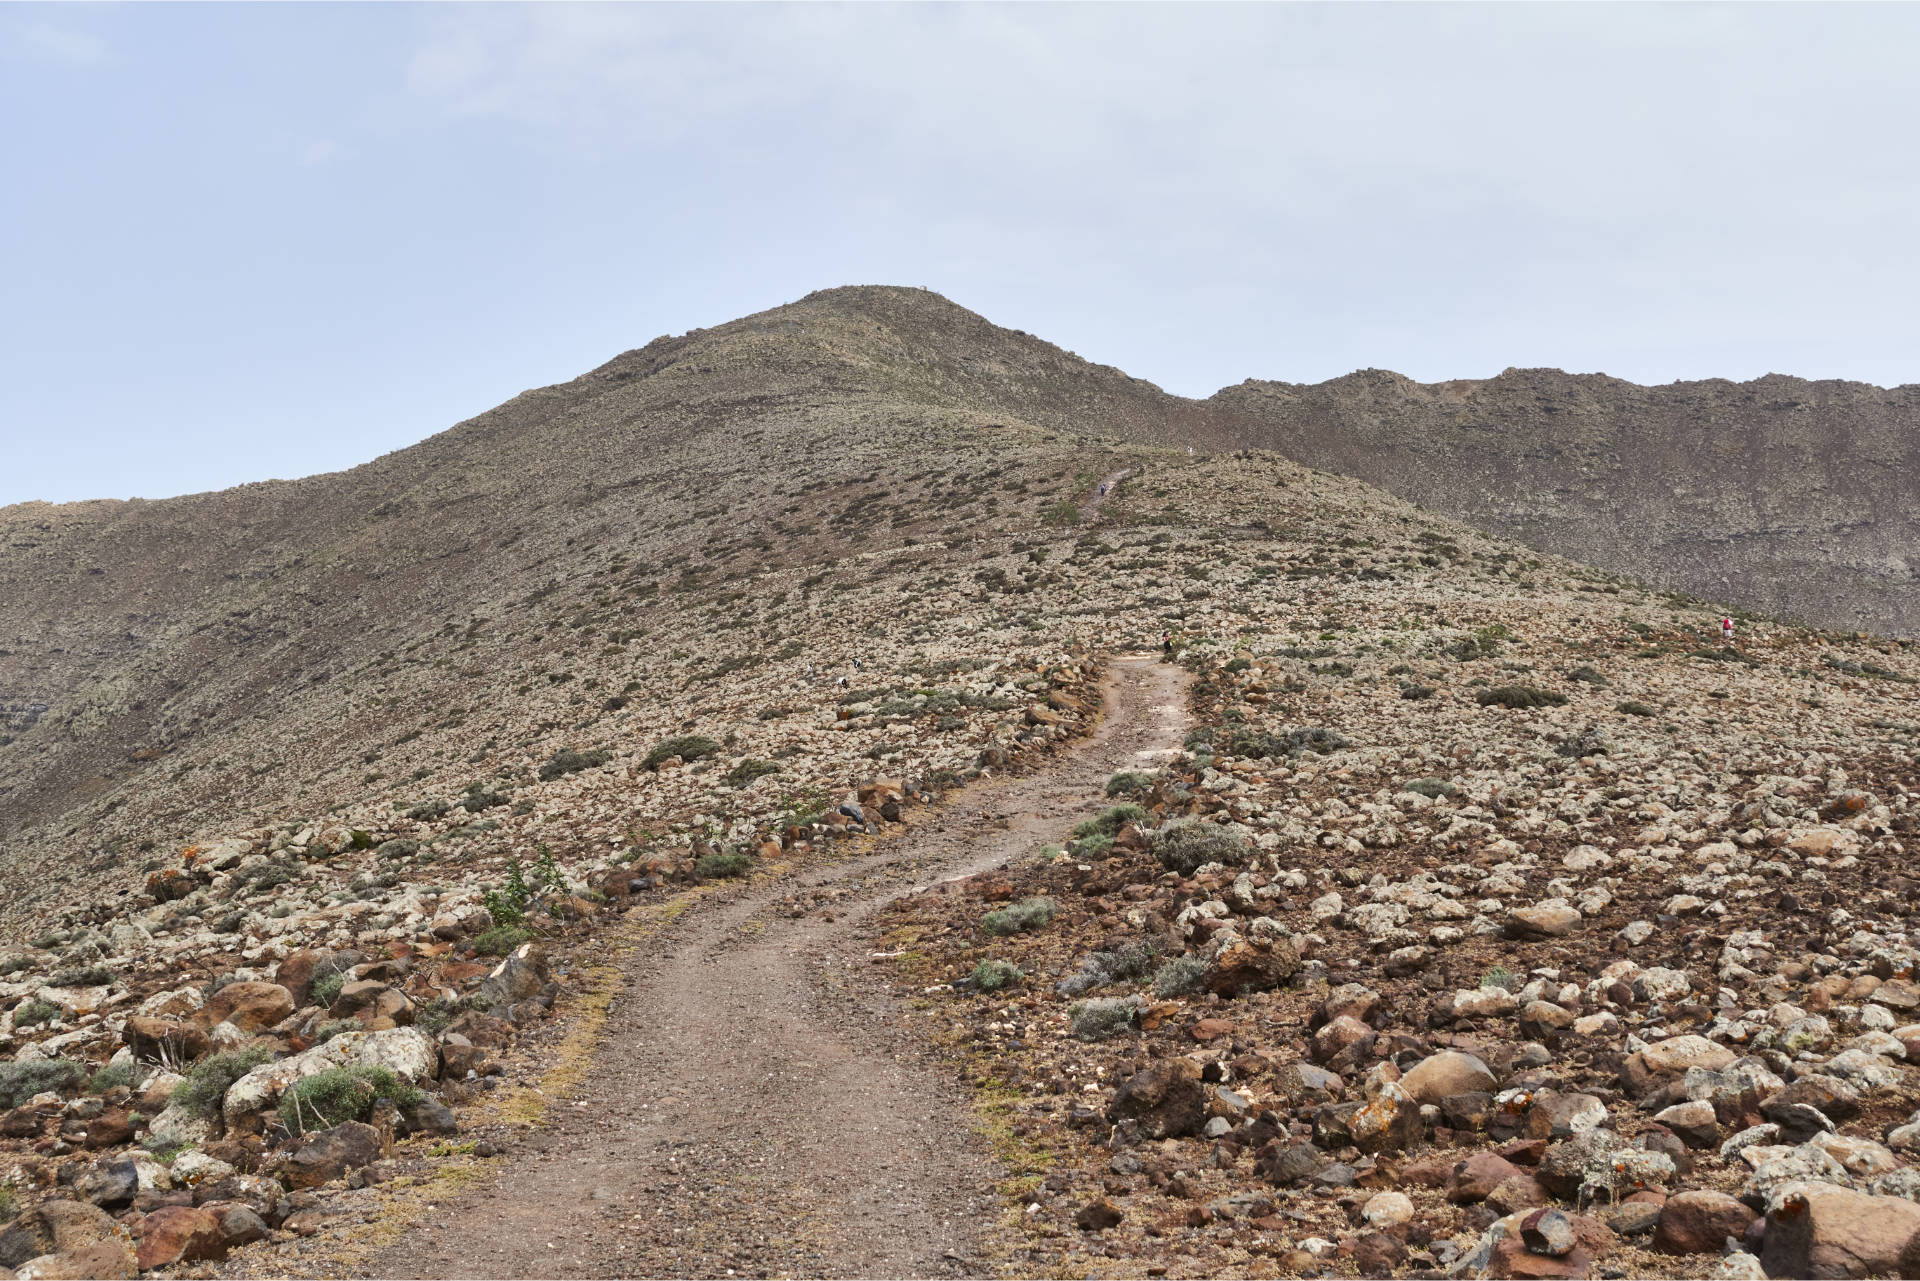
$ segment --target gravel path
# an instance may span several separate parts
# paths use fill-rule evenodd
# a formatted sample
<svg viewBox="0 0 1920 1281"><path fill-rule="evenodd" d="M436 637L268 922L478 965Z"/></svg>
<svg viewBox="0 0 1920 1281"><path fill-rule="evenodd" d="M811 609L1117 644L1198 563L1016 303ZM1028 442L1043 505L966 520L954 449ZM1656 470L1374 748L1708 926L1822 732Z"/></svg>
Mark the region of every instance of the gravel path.
<svg viewBox="0 0 1920 1281"><path fill-rule="evenodd" d="M1132 656L1111 665L1100 726L1030 774L981 782L866 855L708 900L632 963L594 1072L578 1100L515 1152L512 1166L375 1261L372 1274L404 1277L807 1276L955 1276L981 1272L977 1235L997 1212L990 1189L997 1174L977 1139L960 1089L891 1031L892 1015L844 979L850 967L879 964L859 944L860 925L885 901L943 878L973 874L1026 854L1104 805L1103 782L1117 769L1155 765L1178 747L1188 725L1183 669Z"/></svg>

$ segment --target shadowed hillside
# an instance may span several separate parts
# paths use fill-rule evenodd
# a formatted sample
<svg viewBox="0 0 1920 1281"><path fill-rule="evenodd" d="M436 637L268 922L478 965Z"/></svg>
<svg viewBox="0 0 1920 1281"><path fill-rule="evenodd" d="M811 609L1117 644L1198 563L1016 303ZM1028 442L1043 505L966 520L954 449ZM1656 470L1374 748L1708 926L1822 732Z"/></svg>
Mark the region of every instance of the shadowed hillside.
<svg viewBox="0 0 1920 1281"><path fill-rule="evenodd" d="M1887 390L1862 384L1770 376L1742 384L1713 380L1646 387L1603 376L1515 369L1489 380L1420 384L1386 371L1364 371L1312 386L1251 380L1216 394L1208 403L1234 416L1236 439L1369 482L1440 512L1551 551L1665 586L1823 625L1913 634L1920 623L1920 385Z"/></svg>

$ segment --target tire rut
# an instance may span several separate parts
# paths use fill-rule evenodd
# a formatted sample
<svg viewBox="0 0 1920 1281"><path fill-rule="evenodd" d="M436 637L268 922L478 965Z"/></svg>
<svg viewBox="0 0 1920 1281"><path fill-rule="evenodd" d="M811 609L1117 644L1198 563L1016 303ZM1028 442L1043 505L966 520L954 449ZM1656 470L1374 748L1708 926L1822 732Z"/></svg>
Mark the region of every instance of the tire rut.
<svg viewBox="0 0 1920 1281"><path fill-rule="evenodd" d="M1187 726L1186 672L1148 658L1129 656L1109 666L1101 724L1029 774L980 782L867 854L782 877L702 904L631 961L591 1075L579 1096L530 1137L501 1176L443 1209L375 1263L373 1274L410 1277L807 1276L956 1276L983 1271L981 1231L998 1213L991 1190L998 1173L978 1140L963 1091L892 1030L892 1012L846 979L853 966L878 964L860 947L860 929L885 902L941 879L973 875L1025 854L1103 806L1105 778L1120 768L1154 765L1178 749ZM834 892L830 911L791 919L779 902L809 889Z"/></svg>

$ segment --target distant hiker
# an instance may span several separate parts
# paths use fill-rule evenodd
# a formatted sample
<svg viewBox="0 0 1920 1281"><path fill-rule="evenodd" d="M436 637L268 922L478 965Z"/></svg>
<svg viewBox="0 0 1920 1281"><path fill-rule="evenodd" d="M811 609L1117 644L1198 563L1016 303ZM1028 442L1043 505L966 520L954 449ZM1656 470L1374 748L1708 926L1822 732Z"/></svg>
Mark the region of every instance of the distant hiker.
<svg viewBox="0 0 1920 1281"><path fill-rule="evenodd" d="M1190 444L1186 451L1188 456L1194 456L1194 449Z"/></svg>
<svg viewBox="0 0 1920 1281"><path fill-rule="evenodd" d="M1170 630L1163 632L1162 643L1162 648L1163 658L1170 658L1173 651L1173 636Z"/></svg>
<svg viewBox="0 0 1920 1281"><path fill-rule="evenodd" d="M1098 487L1098 493L1100 497L1104 498L1108 491L1108 486L1103 480Z"/></svg>
<svg viewBox="0 0 1920 1281"><path fill-rule="evenodd" d="M1734 621L1730 617L1723 617L1720 624L1723 636L1724 643L1729 646L1734 645L1735 631Z"/></svg>

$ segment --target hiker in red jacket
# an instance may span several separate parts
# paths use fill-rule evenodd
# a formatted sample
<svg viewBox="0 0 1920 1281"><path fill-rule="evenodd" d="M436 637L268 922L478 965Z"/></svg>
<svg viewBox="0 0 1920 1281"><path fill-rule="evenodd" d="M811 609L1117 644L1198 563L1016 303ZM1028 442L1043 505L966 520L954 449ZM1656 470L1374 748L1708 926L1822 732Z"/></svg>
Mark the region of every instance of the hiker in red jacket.
<svg viewBox="0 0 1920 1281"><path fill-rule="evenodd" d="M1734 622L1730 616L1723 617L1720 624L1723 636L1724 643L1729 646L1733 646L1735 637Z"/></svg>

